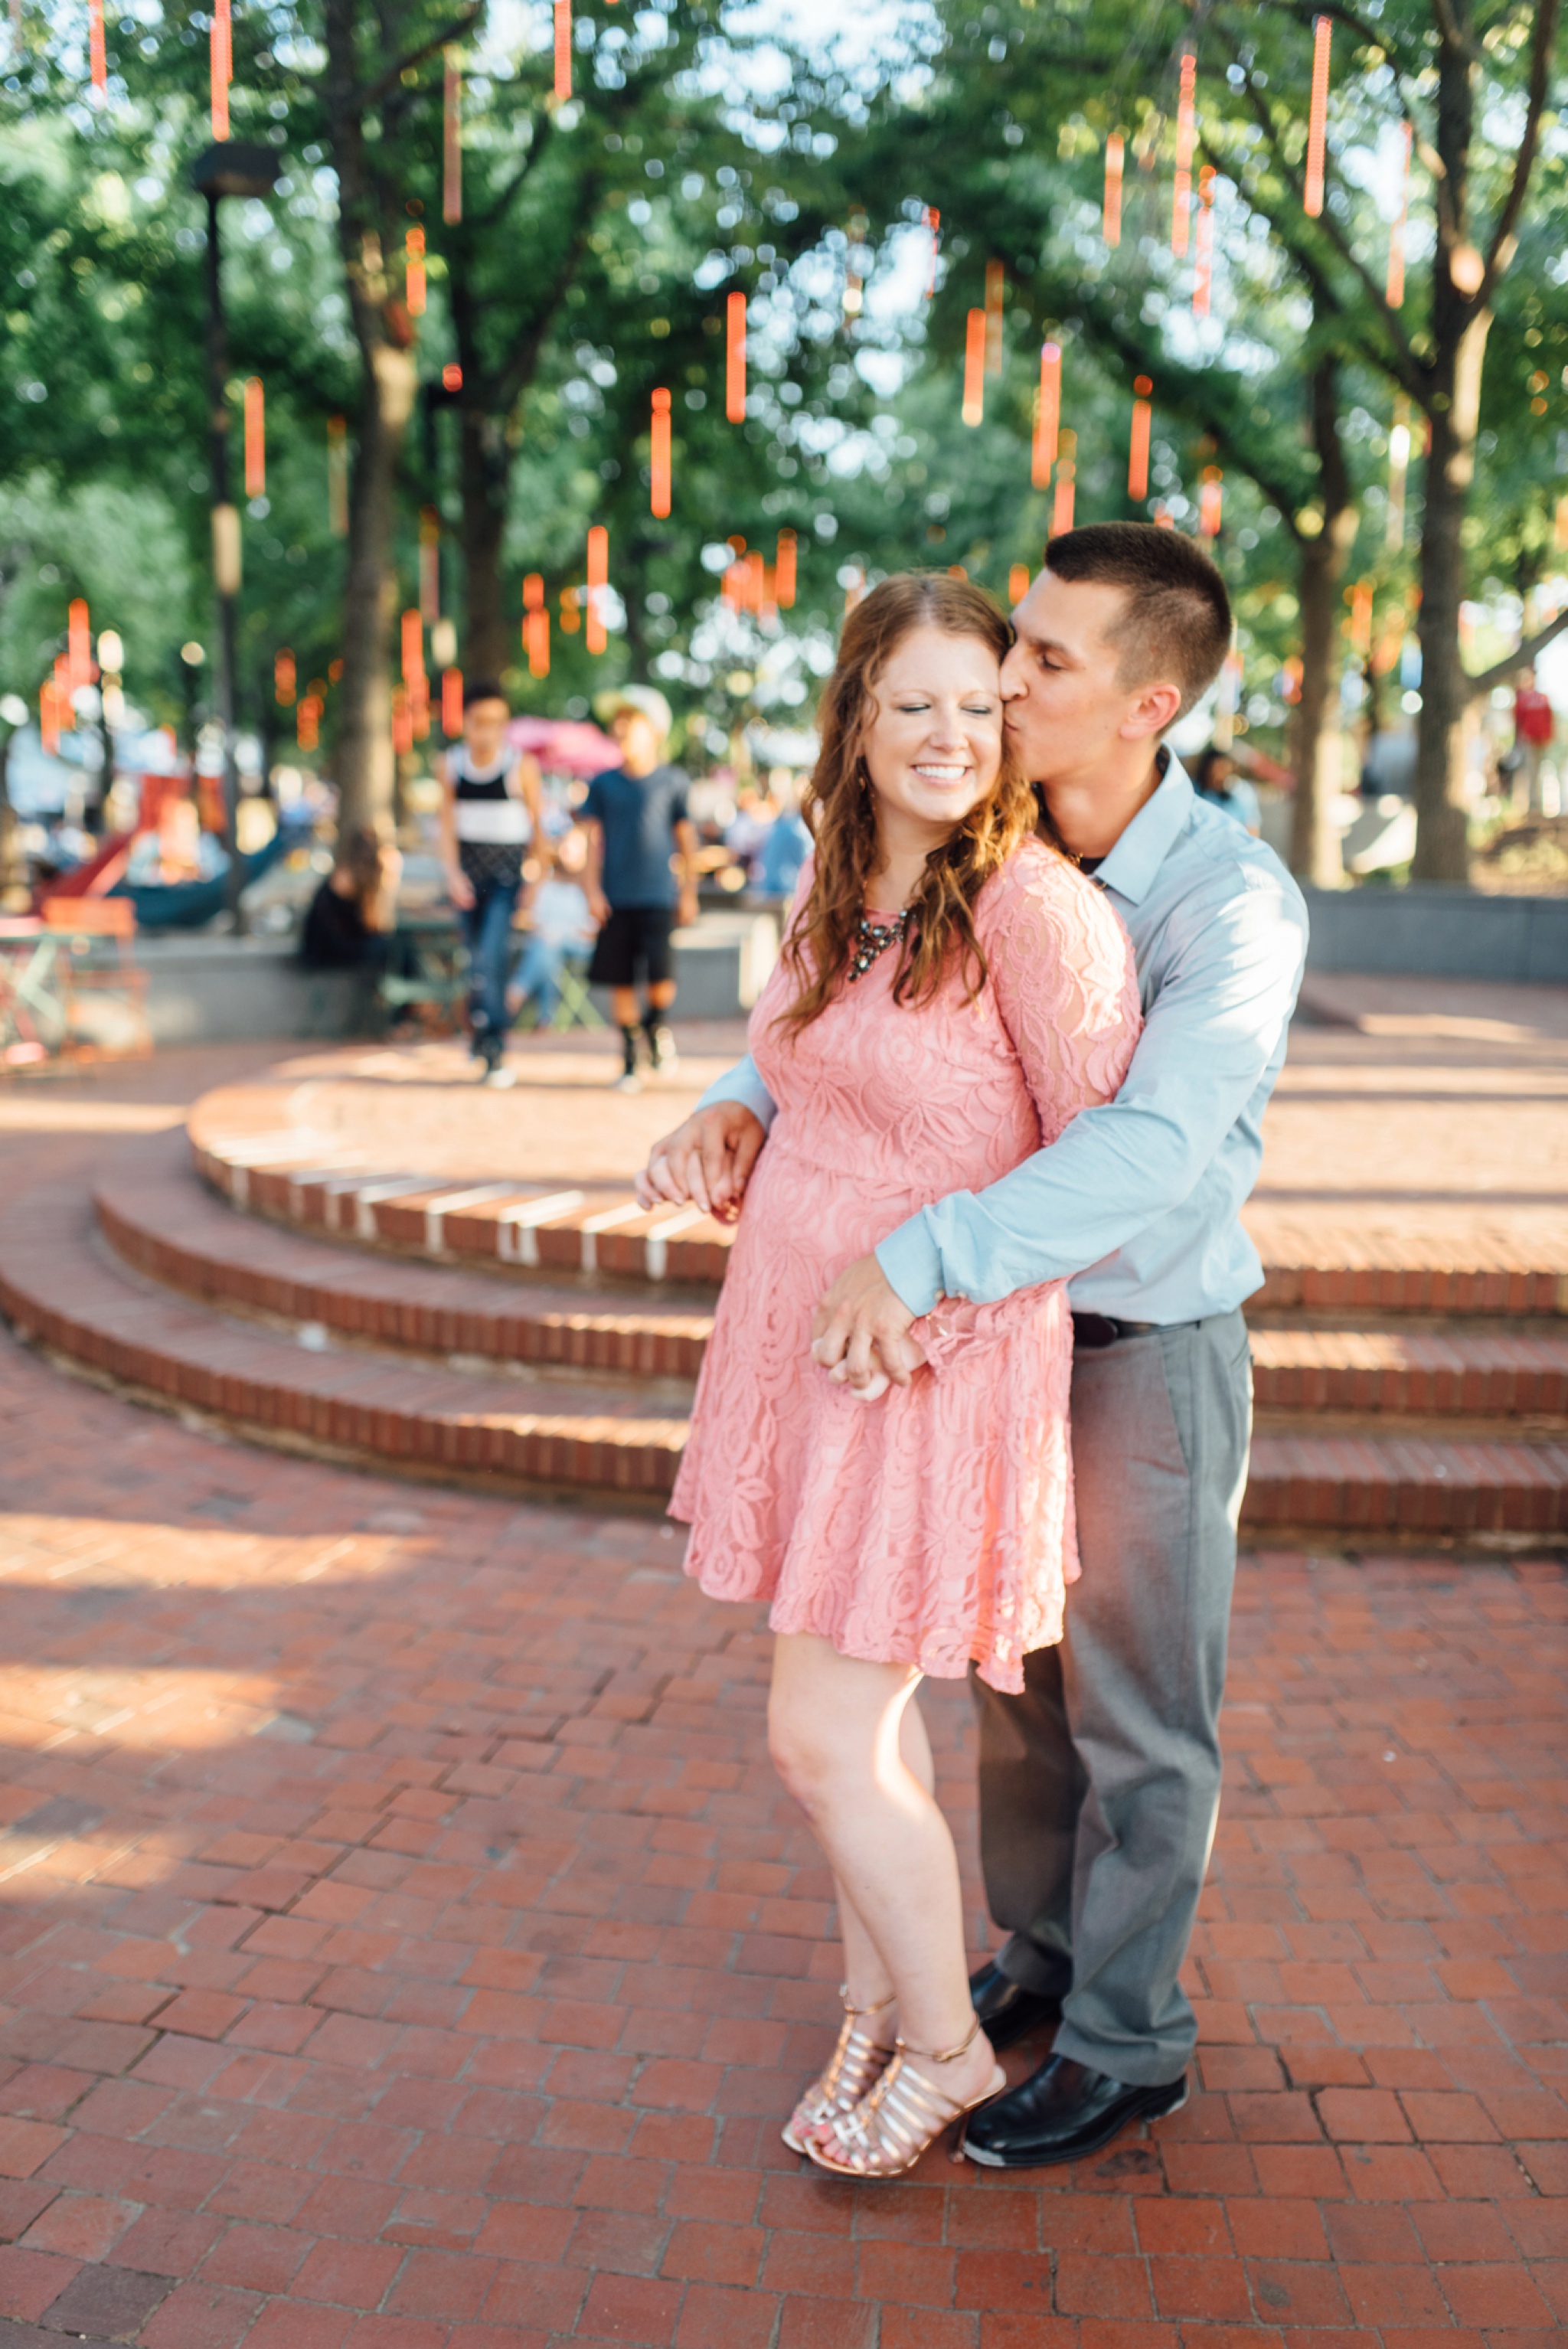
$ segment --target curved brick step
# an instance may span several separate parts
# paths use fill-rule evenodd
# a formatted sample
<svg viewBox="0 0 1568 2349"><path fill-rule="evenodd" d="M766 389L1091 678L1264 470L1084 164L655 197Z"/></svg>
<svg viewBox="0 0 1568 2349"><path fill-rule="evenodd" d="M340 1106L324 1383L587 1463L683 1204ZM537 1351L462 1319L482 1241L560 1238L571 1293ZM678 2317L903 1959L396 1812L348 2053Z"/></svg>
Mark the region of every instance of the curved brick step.
<svg viewBox="0 0 1568 2349"><path fill-rule="evenodd" d="M210 1414L262 1441L319 1452L379 1469L453 1478L495 1476L532 1485L573 1485L654 1496L669 1491L686 1426L668 1389L631 1381L480 1376L357 1349L308 1352L294 1341L151 1293L94 1251L88 1193L54 1189L26 1198L0 1217L0 1306L20 1335L150 1400Z"/></svg>
<svg viewBox="0 0 1568 2349"><path fill-rule="evenodd" d="M1253 1328L1254 1399L1260 1410L1468 1418L1562 1417L1568 1413L1568 1339L1547 1331L1492 1334L1467 1330L1461 1324L1443 1330L1336 1328Z"/></svg>
<svg viewBox="0 0 1568 2349"><path fill-rule="evenodd" d="M1255 1437L1243 1516L1247 1525L1334 1529L1347 1533L1548 1536L1568 1530L1568 1444L1539 1444L1441 1441L1427 1437L1379 1438L1266 1433Z"/></svg>
<svg viewBox="0 0 1568 2349"><path fill-rule="evenodd" d="M218 1309L319 1328L348 1342L436 1356L459 1355L616 1374L695 1379L712 1322L712 1312L652 1289L613 1294L497 1278L495 1273L395 1259L242 1219L217 1201L192 1171L183 1135L154 1136L119 1154L95 1189L98 1223L116 1255L139 1273Z"/></svg>

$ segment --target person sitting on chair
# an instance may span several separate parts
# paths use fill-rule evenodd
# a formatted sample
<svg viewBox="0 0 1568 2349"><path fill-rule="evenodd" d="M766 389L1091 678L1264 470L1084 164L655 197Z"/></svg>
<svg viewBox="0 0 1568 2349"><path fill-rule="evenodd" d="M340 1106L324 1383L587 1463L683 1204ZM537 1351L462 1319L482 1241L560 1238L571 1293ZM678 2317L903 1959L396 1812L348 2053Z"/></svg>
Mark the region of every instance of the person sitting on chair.
<svg viewBox="0 0 1568 2349"><path fill-rule="evenodd" d="M378 974L387 965L390 939L396 926L397 896L402 867L401 854L383 827L368 823L353 828L340 839L333 868L319 885L306 913L301 935L300 958L311 969L369 969Z"/></svg>

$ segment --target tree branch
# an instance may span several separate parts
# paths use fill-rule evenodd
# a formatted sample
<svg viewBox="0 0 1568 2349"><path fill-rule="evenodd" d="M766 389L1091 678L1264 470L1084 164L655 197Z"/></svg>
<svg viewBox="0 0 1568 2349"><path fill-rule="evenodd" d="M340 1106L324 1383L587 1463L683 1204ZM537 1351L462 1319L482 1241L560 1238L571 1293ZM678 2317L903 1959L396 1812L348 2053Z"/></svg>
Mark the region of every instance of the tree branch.
<svg viewBox="0 0 1568 2349"><path fill-rule="evenodd" d="M1538 149L1540 127L1546 102L1551 62L1562 0L1535 0L1534 28L1526 121L1509 191L1489 247L1483 280L1475 298L1478 310L1490 303L1491 294L1511 258L1512 234L1522 208Z"/></svg>
<svg viewBox="0 0 1568 2349"><path fill-rule="evenodd" d="M469 30L483 14L483 0L473 0L473 5L465 8L444 29L398 59L384 72L374 84L361 87L355 94L356 102L363 109L373 108L398 84L402 75Z"/></svg>
<svg viewBox="0 0 1568 2349"><path fill-rule="evenodd" d="M1568 627L1568 606L1553 619L1513 651L1479 675L1465 678L1467 695L1472 699L1489 692L1497 686L1506 682L1519 668L1532 667L1541 652Z"/></svg>

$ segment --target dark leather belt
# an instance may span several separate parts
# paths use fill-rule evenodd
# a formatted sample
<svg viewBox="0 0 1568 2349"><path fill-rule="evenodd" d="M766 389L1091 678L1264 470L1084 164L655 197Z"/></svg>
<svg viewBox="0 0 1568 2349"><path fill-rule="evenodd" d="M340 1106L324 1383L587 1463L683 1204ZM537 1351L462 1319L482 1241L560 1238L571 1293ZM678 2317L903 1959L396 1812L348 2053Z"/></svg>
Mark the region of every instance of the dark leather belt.
<svg viewBox="0 0 1568 2349"><path fill-rule="evenodd" d="M1151 1334L1161 1326L1151 1322L1127 1320L1091 1312L1074 1311L1072 1315L1075 1346L1093 1350L1108 1348L1121 1340Z"/></svg>

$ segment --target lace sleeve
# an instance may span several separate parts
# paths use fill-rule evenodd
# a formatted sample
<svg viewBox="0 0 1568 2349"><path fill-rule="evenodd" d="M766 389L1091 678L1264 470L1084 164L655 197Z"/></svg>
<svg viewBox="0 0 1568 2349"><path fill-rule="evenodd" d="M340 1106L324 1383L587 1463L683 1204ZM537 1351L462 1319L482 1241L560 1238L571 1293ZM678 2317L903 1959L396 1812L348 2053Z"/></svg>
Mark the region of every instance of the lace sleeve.
<svg viewBox="0 0 1568 2349"><path fill-rule="evenodd" d="M1042 1146L1048 1149L1080 1111L1113 1098L1124 1080L1141 1027L1134 958L1128 936L1104 895L1057 854L1030 843L997 879L979 925L996 1008L1016 1051L1039 1119ZM964 1349L995 1338L1037 1308L1042 1290L1029 1288L986 1305L945 1298L911 1330L937 1373Z"/></svg>

